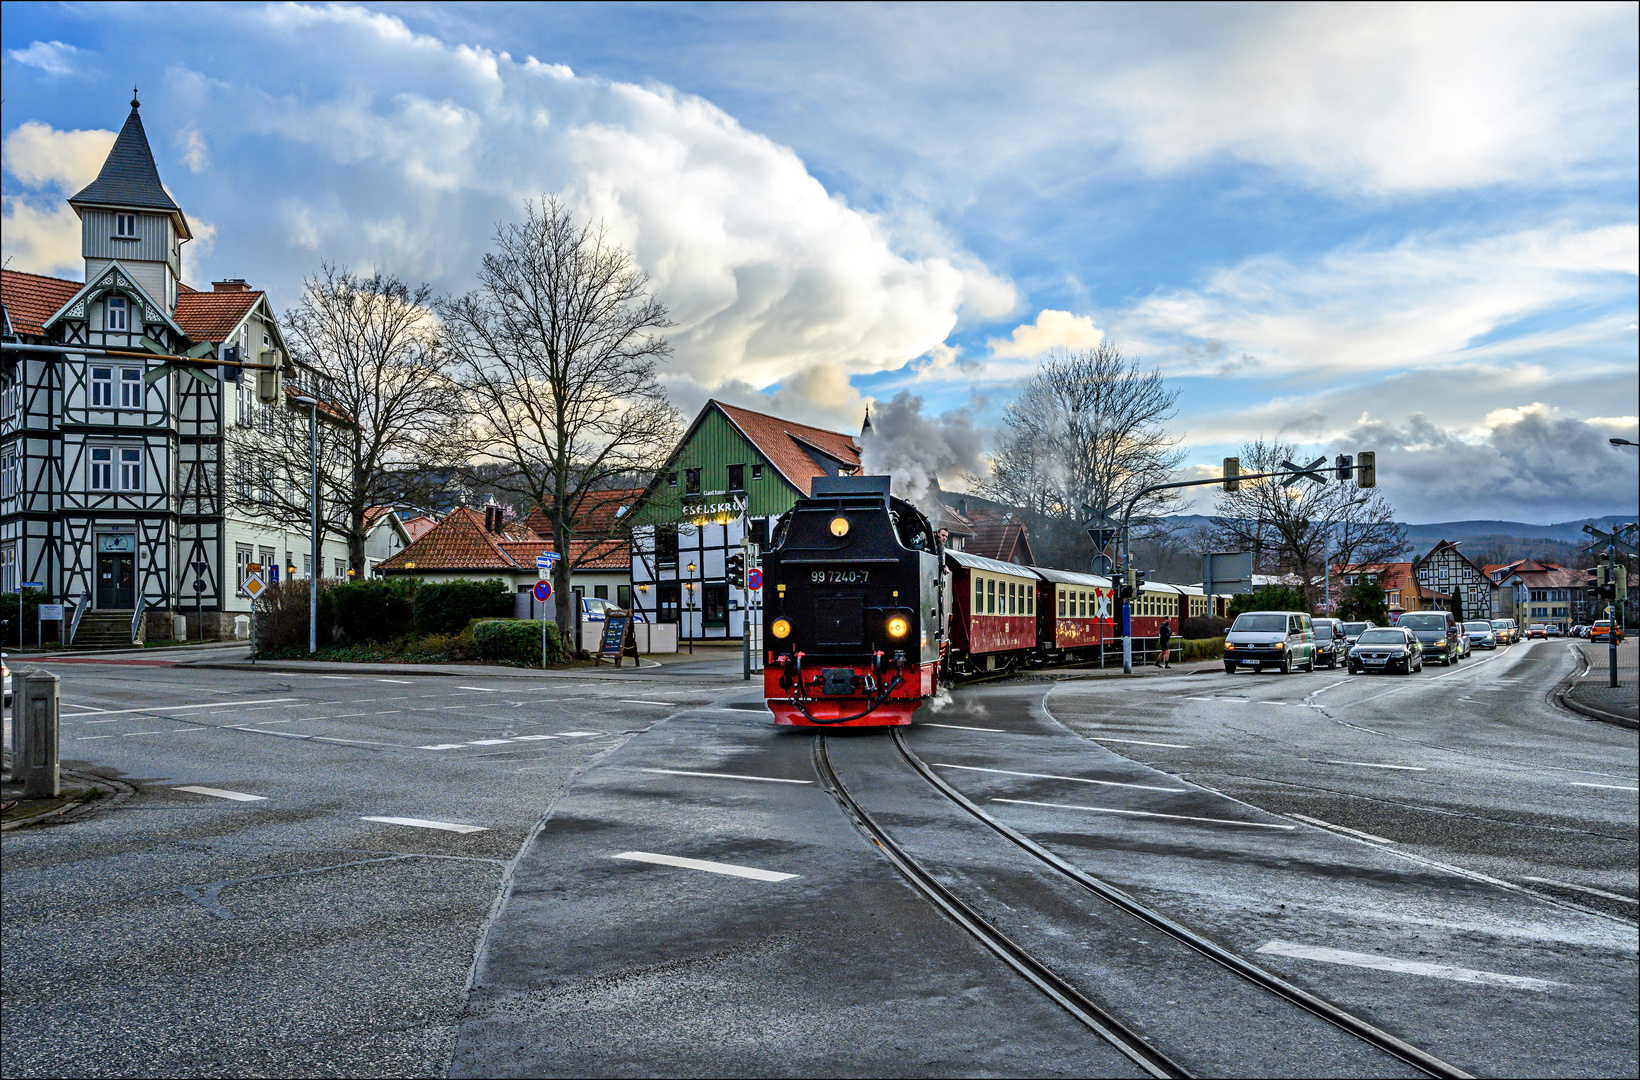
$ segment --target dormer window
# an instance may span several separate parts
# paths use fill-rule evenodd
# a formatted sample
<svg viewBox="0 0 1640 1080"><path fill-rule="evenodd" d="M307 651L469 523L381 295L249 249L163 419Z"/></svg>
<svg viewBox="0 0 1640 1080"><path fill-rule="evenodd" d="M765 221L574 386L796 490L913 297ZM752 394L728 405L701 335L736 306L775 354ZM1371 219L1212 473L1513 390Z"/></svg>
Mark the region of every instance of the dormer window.
<svg viewBox="0 0 1640 1080"><path fill-rule="evenodd" d="M118 296L109 296L105 302L105 329L111 331L129 331L129 305L126 298Z"/></svg>
<svg viewBox="0 0 1640 1080"><path fill-rule="evenodd" d="M115 237L122 239L137 239L137 215L133 213L117 213L114 215L115 221Z"/></svg>

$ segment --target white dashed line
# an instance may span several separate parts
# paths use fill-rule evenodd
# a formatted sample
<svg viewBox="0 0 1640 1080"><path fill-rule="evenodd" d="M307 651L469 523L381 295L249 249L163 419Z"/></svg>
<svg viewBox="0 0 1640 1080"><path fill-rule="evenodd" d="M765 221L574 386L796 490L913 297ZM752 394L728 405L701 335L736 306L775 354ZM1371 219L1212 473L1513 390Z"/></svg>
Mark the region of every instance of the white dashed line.
<svg viewBox="0 0 1640 1080"><path fill-rule="evenodd" d="M419 749L428 750L441 750L458 749L463 748L466 744L433 744L416 747Z"/></svg>
<svg viewBox="0 0 1640 1080"><path fill-rule="evenodd" d="M1633 786L1616 785L1585 782L1571 782L1571 786L1576 786L1600 789L1606 789L1633 792L1640 791L1640 788Z"/></svg>
<svg viewBox="0 0 1640 1080"><path fill-rule="evenodd" d="M1116 814L1121 815L1201 822L1290 831L1298 826L1191 816L1066 804L1055 804L1026 800L995 798L992 802L1034 806L1047 808Z"/></svg>
<svg viewBox="0 0 1640 1080"><path fill-rule="evenodd" d="M1316 946L1308 946L1271 940L1256 952L1386 971L1463 982L1539 991L1563 987L1567 984L1547 980L1355 952Z"/></svg>
<svg viewBox="0 0 1640 1080"><path fill-rule="evenodd" d="M290 698L281 698L239 702L218 702L172 705L157 705L133 708L115 709L96 709L92 712L74 714L75 718L93 715L108 715L157 712L167 712L194 709L209 708L226 709L251 705L272 704L297 700ZM93 724L107 721L88 721Z"/></svg>
<svg viewBox="0 0 1640 1080"><path fill-rule="evenodd" d="M603 734L602 732L590 731L571 731L567 732L558 733L558 737L565 738L588 737L599 736Z"/></svg>
<svg viewBox="0 0 1640 1080"><path fill-rule="evenodd" d="M918 726L996 733L1003 733L1005 729L930 722L921 722Z"/></svg>
<svg viewBox="0 0 1640 1080"><path fill-rule="evenodd" d="M121 733L121 737L129 737L150 734L167 733L166 729L156 729L150 730L133 732Z"/></svg>
<svg viewBox="0 0 1640 1080"><path fill-rule="evenodd" d="M266 797L210 787L190 785L186 786L178 786L173 790L184 791L234 801L266 801Z"/></svg>
<svg viewBox="0 0 1640 1080"><path fill-rule="evenodd" d="M1092 741L1111 742L1169 748L1188 749L1192 747L1187 745L1164 743L1112 737L1087 736Z"/></svg>
<svg viewBox="0 0 1640 1080"><path fill-rule="evenodd" d="M618 703L625 703L642 704L656 706L675 707L676 703L668 702L633 699L617 699Z"/></svg>
<svg viewBox="0 0 1640 1080"><path fill-rule="evenodd" d="M298 739L308 739L312 736L297 733L269 731L254 727L246 727L234 726L231 730L238 730L250 733L268 734L268 735Z"/></svg>
<svg viewBox="0 0 1640 1080"><path fill-rule="evenodd" d="M807 785L815 782L811 780L791 779L736 774L655 768L639 768L638 771L649 773L685 776L766 782Z"/></svg>
<svg viewBox="0 0 1640 1080"><path fill-rule="evenodd" d="M361 816L360 820L380 823L401 825L467 834L483 831L488 831L486 827L410 818L383 816Z"/></svg>
<svg viewBox="0 0 1640 1080"><path fill-rule="evenodd" d="M1050 774L1040 774L991 768L968 766L944 763L932 763L937 767L1032 778L1060 780L1105 786L1109 786L1172 793L1184 793L1187 789L1143 785L1088 778L1073 777Z"/></svg>
<svg viewBox="0 0 1640 1080"><path fill-rule="evenodd" d="M1578 885L1541 877L1525 876L1523 880L1577 891L1605 898L1632 904L1640 904L1640 899L1591 887Z"/></svg>
<svg viewBox="0 0 1640 1080"><path fill-rule="evenodd" d="M353 677L325 674L319 674L314 677L322 679L345 681L351 681Z"/></svg>
<svg viewBox="0 0 1640 1080"><path fill-rule="evenodd" d="M559 736L547 734L533 734L529 735L515 737L514 741L526 741L549 740L558 738Z"/></svg>
<svg viewBox="0 0 1640 1080"><path fill-rule="evenodd" d="M456 688L460 689L478 692L493 693L499 692L497 689L476 687L472 686L459 686Z"/></svg>
<svg viewBox="0 0 1640 1080"><path fill-rule="evenodd" d="M470 741L467 745L478 746L495 745L507 743L513 740L506 738L488 739Z"/></svg>
<svg viewBox="0 0 1640 1080"><path fill-rule="evenodd" d="M613 858L696 870L769 882L777 882L792 879L799 875L737 865L637 851L630 851L610 856Z"/></svg>
<svg viewBox="0 0 1640 1080"><path fill-rule="evenodd" d="M114 737L113 735L98 735L100 736L76 737L75 741L91 741L99 739L104 739Z"/></svg>
<svg viewBox="0 0 1640 1080"><path fill-rule="evenodd" d="M1395 841L1372 834L1327 822L1319 819L1296 813L1290 813L1289 816L1312 825L1333 831L1342 833L1374 843L1387 844L1393 844Z"/></svg>
<svg viewBox="0 0 1640 1080"><path fill-rule="evenodd" d="M380 683L399 685L413 685L412 681L408 680L401 680L381 678L374 680Z"/></svg>
<svg viewBox="0 0 1640 1080"><path fill-rule="evenodd" d="M1427 771L1427 768L1384 763L1375 763L1355 761L1324 759L1319 763L1386 769L1406 771Z"/></svg>

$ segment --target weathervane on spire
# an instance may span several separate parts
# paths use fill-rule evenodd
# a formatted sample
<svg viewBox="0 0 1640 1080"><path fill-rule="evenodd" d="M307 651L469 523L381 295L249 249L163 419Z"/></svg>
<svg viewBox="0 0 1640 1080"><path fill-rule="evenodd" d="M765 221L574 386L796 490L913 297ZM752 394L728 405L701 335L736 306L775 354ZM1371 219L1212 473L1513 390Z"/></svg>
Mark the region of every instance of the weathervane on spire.
<svg viewBox="0 0 1640 1080"><path fill-rule="evenodd" d="M135 85L133 87L133 97L130 104L133 109L139 108L138 91Z"/></svg>

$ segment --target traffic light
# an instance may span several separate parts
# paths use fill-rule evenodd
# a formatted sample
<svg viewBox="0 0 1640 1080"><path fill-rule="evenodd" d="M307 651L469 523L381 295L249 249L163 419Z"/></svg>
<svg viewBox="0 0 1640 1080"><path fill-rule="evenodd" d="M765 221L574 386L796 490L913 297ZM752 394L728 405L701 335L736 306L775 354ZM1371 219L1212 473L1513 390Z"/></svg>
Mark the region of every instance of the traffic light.
<svg viewBox="0 0 1640 1080"><path fill-rule="evenodd" d="M1118 584L1118 599L1122 601L1129 601L1135 596L1137 581L1137 574L1135 570L1129 569Z"/></svg>
<svg viewBox="0 0 1640 1080"><path fill-rule="evenodd" d="M1376 487L1375 452L1363 451L1358 455L1357 478L1357 485L1362 488L1371 488Z"/></svg>
<svg viewBox="0 0 1640 1080"><path fill-rule="evenodd" d="M1627 599L1627 569L1620 565L1614 565L1612 569L1614 592L1614 599L1621 602Z"/></svg>
<svg viewBox="0 0 1640 1080"><path fill-rule="evenodd" d="M1354 460L1351 455L1339 454L1335 460L1337 480L1341 483L1347 482L1353 478L1353 466Z"/></svg>
<svg viewBox="0 0 1640 1080"><path fill-rule="evenodd" d="M727 557L727 575L730 582L737 588L745 588L745 580L746 560L744 552L736 552Z"/></svg>
<svg viewBox="0 0 1640 1080"><path fill-rule="evenodd" d="M1223 461L1223 491L1228 492L1234 492L1240 489L1239 472L1239 457L1225 457Z"/></svg>
<svg viewBox="0 0 1640 1080"><path fill-rule="evenodd" d="M1588 571L1588 586L1590 597L1611 600L1617 598L1617 575L1614 571L1618 569L1604 562Z"/></svg>

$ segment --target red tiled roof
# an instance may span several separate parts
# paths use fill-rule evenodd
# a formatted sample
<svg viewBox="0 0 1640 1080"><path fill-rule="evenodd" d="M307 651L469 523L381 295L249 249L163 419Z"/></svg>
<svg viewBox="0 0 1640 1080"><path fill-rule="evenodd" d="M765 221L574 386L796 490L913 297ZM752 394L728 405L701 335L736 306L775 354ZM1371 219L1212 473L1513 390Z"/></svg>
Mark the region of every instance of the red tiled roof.
<svg viewBox="0 0 1640 1080"><path fill-rule="evenodd" d="M716 405L763 454L776 469L805 496L809 494L812 479L829 474L814 459L805 447L811 447L853 469L860 466L860 451L852 436L825 430L766 415L713 400L708 405Z"/></svg>
<svg viewBox="0 0 1640 1080"><path fill-rule="evenodd" d="M10 270L0 271L0 296L17 334L38 337L44 335L43 322L61 308L83 287L83 283Z"/></svg>
<svg viewBox="0 0 1640 1080"><path fill-rule="evenodd" d="M264 295L261 291L251 290L216 291L206 292L179 285L176 315L176 323L195 341L222 342Z"/></svg>
<svg viewBox="0 0 1640 1080"><path fill-rule="evenodd" d="M532 543L537 551L544 542L533 530L516 523L505 523L499 533L487 532L483 513L464 507L458 507L402 551L378 565L378 570L489 570L514 571L526 568L533 569L533 554L527 563L515 558L505 549L507 544Z"/></svg>
<svg viewBox="0 0 1640 1080"><path fill-rule="evenodd" d="M418 540L438 524L439 519L430 516L420 515L400 520L412 541Z"/></svg>
<svg viewBox="0 0 1640 1080"><path fill-rule="evenodd" d="M974 531L965 548L967 552L1000 561L1030 564L1034 562L1024 522L1013 520L1013 514L994 514L981 511L975 513L972 519Z"/></svg>
<svg viewBox="0 0 1640 1080"><path fill-rule="evenodd" d="M575 570L628 570L631 565L631 547L627 542L608 540L572 540L570 544L570 556ZM544 551L555 551L553 544L547 540L502 542L500 546L513 558L526 567L533 567L535 558Z"/></svg>
<svg viewBox="0 0 1640 1080"><path fill-rule="evenodd" d="M642 497L645 488L609 489L588 494L582 505L581 517L573 531L573 535L597 538L608 536L615 532L621 508L630 508ZM526 517L525 523L539 534L549 538L552 534L552 528L545 514L538 509Z"/></svg>

